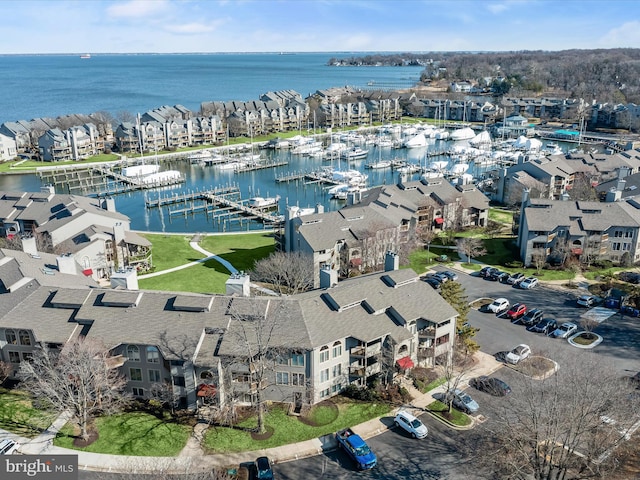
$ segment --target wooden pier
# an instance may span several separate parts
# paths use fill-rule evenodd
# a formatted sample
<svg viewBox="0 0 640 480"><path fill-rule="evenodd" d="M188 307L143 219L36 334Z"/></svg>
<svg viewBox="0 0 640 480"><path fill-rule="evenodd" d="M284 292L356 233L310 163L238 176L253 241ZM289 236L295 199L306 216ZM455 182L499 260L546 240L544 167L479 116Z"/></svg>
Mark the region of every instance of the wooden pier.
<svg viewBox="0 0 640 480"><path fill-rule="evenodd" d="M338 185L344 183L344 181L340 181L327 177L323 172L312 171L308 172L288 172L281 176L276 177L276 183L290 182L300 180L307 180L306 184L319 183L331 185Z"/></svg>
<svg viewBox="0 0 640 480"><path fill-rule="evenodd" d="M219 187L205 191L187 192L145 201L146 208L159 208L182 204L184 207L172 209L166 208L169 218L177 216L186 216L198 213L203 213L214 220L235 221L259 221L266 224L277 225L283 222L283 217L275 212L260 208L251 207L247 205L248 200L240 199L240 189L236 186Z"/></svg>
<svg viewBox="0 0 640 480"><path fill-rule="evenodd" d="M281 166L288 165L288 161L277 161L279 162L257 163L234 169L234 173L240 173L266 169L271 168L275 168Z"/></svg>

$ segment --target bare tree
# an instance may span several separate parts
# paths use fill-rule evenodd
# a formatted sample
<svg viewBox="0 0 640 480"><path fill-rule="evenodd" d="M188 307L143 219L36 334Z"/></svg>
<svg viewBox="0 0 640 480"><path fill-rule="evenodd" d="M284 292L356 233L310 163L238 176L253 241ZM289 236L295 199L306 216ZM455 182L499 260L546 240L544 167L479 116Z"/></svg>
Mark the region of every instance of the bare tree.
<svg viewBox="0 0 640 480"><path fill-rule="evenodd" d="M299 252L274 252L270 256L257 261L251 274L257 281L261 281L269 284L278 289L279 293L284 294L295 294L308 290L314 286L314 271L313 258L309 255Z"/></svg>
<svg viewBox="0 0 640 480"><path fill-rule="evenodd" d="M586 332L585 335L589 338L593 338L593 330L598 327L599 321L594 318L590 316L586 315L581 317L579 323L580 327Z"/></svg>
<svg viewBox="0 0 640 480"><path fill-rule="evenodd" d="M13 371L13 366L9 363L1 361L0 362L0 385L4 384L5 381L12 375Z"/></svg>
<svg viewBox="0 0 640 480"><path fill-rule="evenodd" d="M158 402L161 406L169 409L172 415L175 415L176 408L179 404L180 396L169 380L164 382L157 382L152 384L149 389L150 398Z"/></svg>
<svg viewBox="0 0 640 480"><path fill-rule="evenodd" d="M615 371L601 356L586 352L579 358L567 355L556 359L561 366L554 374L541 380L522 375L514 377L513 391L519 393L511 398L509 404L494 416L494 420L488 428L491 435L488 444L481 447L483 454L479 460L489 465L497 478L549 480L560 480L600 478L610 475L617 465L622 452L617 449L619 445L629 439L628 430L637 420L638 398L629 396L632 387L624 384Z"/></svg>
<svg viewBox="0 0 640 480"><path fill-rule="evenodd" d="M487 224L484 229L484 233L490 238L493 238L501 232L505 226L505 225L499 222L492 220L488 220Z"/></svg>
<svg viewBox="0 0 640 480"><path fill-rule="evenodd" d="M585 172L579 172L574 175L572 187L568 192L571 200L594 201L598 201L598 194L594 186L594 181L597 185L597 177Z"/></svg>
<svg viewBox="0 0 640 480"><path fill-rule="evenodd" d="M34 351L31 362L21 362L19 374L25 388L36 397L46 398L56 409L72 411L73 419L80 431L80 436L85 440L89 438L89 425L96 416L102 414L110 414L121 410L127 403L129 398L123 391L127 381L116 368L110 353L104 346L94 340L80 339L67 343L62 350L43 348Z"/></svg>
<svg viewBox="0 0 640 480"><path fill-rule="evenodd" d="M261 299L231 298L227 312L231 317L221 348L221 355L225 358L224 363L229 376L243 379L241 383L236 382L238 388L243 385L257 414L257 433L266 433L265 421L266 405L265 392L273 383L277 383L274 372L279 357L288 353L300 343L300 334L291 321L296 314L293 303L280 299ZM234 383L227 378L226 387Z"/></svg>
<svg viewBox="0 0 640 480"><path fill-rule="evenodd" d="M471 263L471 259L476 257L481 256L487 253L482 241L480 238L470 237L466 237L457 240L458 249L462 251L466 255L468 264Z"/></svg>
<svg viewBox="0 0 640 480"><path fill-rule="evenodd" d="M538 248L533 251L531 260L536 269L537 273L540 274L547 260L547 256L546 252L544 248Z"/></svg>

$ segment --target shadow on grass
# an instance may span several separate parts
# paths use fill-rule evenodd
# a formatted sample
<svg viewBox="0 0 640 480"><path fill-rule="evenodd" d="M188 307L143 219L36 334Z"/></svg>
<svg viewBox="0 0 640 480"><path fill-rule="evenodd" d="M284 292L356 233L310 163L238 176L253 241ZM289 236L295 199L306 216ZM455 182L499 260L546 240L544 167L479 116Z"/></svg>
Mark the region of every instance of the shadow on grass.
<svg viewBox="0 0 640 480"><path fill-rule="evenodd" d="M37 409L32 406L30 398L26 395L15 392L0 390L1 395L0 400L0 428L27 437L34 437L40 434L49 426L55 415L44 410Z"/></svg>

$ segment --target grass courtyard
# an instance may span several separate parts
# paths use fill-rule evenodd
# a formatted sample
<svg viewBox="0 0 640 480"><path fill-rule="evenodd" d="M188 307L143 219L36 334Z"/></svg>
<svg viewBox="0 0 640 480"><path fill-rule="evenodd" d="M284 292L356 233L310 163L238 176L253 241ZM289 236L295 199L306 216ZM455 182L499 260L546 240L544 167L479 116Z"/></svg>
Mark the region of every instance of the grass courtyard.
<svg viewBox="0 0 640 480"><path fill-rule="evenodd" d="M180 270L151 278L139 280L139 286L143 289L193 292L198 293L225 293L225 283L230 273L222 264L215 260L211 260ZM234 267L241 271L246 271L252 269L255 261L267 256L275 250L274 239L270 233L255 233L250 234L214 235L204 237L199 244L202 248L217 255L231 263ZM153 245L153 260L156 271L160 271L195 261L204 258L203 254L193 249L189 244L192 236L174 235L143 234Z"/></svg>

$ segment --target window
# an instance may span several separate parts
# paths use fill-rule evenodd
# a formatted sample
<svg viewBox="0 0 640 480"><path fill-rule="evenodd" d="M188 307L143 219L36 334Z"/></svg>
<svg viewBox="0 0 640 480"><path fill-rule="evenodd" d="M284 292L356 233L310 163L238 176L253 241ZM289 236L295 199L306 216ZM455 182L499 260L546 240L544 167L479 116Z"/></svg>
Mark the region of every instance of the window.
<svg viewBox="0 0 640 480"><path fill-rule="evenodd" d="M305 384L305 375L301 373L292 373L291 375L292 385L297 386L304 386Z"/></svg>
<svg viewBox="0 0 640 480"><path fill-rule="evenodd" d="M132 390L133 395L139 397L144 397L144 390L143 388L133 387Z"/></svg>
<svg viewBox="0 0 640 480"><path fill-rule="evenodd" d="M23 352L22 355L22 359L26 362L30 362L33 358L33 354L30 352Z"/></svg>
<svg viewBox="0 0 640 480"><path fill-rule="evenodd" d="M160 370L151 369L148 371L149 377L149 381L152 383L159 383L161 380L161 374Z"/></svg>
<svg viewBox="0 0 640 480"><path fill-rule="evenodd" d="M440 337L436 338L436 345L441 345L449 342L449 334L447 334Z"/></svg>
<svg viewBox="0 0 640 480"><path fill-rule="evenodd" d="M320 355L320 363L325 362L329 360L329 350L327 346L325 346L321 348Z"/></svg>
<svg viewBox="0 0 640 480"><path fill-rule="evenodd" d="M630 251L631 249L631 244L629 243L623 243L623 250L626 251Z"/></svg>
<svg viewBox="0 0 640 480"><path fill-rule="evenodd" d="M332 370L332 377L335 378L341 375L341 364L338 364L334 366Z"/></svg>
<svg viewBox="0 0 640 480"><path fill-rule="evenodd" d="M183 376L174 376L173 379L173 385L176 386L181 387L185 387L185 377Z"/></svg>
<svg viewBox="0 0 640 480"><path fill-rule="evenodd" d="M276 372L276 384L281 385L288 385L289 383L289 373L287 372Z"/></svg>
<svg viewBox="0 0 640 480"><path fill-rule="evenodd" d="M289 361L287 357L286 356L278 355L276 358L276 363L280 365L288 365Z"/></svg>
<svg viewBox="0 0 640 480"><path fill-rule="evenodd" d="M19 352L9 351L9 359L10 363L20 363L20 357Z"/></svg>
<svg viewBox="0 0 640 480"><path fill-rule="evenodd" d="M619 242L613 242L612 245L612 250L617 251L619 251L621 248L621 243Z"/></svg>
<svg viewBox="0 0 640 480"><path fill-rule="evenodd" d="M16 345L17 343L17 339L15 331L9 329L5 331L5 335L7 343L10 344Z"/></svg>
<svg viewBox="0 0 640 480"><path fill-rule="evenodd" d="M30 346L31 344L31 339L28 331L26 330L20 330L19 333L20 344L23 345Z"/></svg>
<svg viewBox="0 0 640 480"><path fill-rule="evenodd" d="M328 368L321 371L320 380L321 382L325 382L329 380L329 370Z"/></svg>
<svg viewBox="0 0 640 480"><path fill-rule="evenodd" d="M140 368L130 368L130 377L131 381L142 381L142 372Z"/></svg>
<svg viewBox="0 0 640 480"><path fill-rule="evenodd" d="M332 393L336 393L342 390L342 384L338 383L340 384L336 384L331 387L331 391Z"/></svg>
<svg viewBox="0 0 640 480"><path fill-rule="evenodd" d="M323 398L324 398L330 395L330 389L328 388L323 390L320 393L320 397Z"/></svg>
<svg viewBox="0 0 640 480"><path fill-rule="evenodd" d="M616 230L615 232L614 230L614 235L612 235L616 238L619 238L623 236L623 232L618 230Z"/></svg>
<svg viewBox="0 0 640 480"><path fill-rule="evenodd" d="M209 381L213 380L213 374L209 371L204 371L200 373L200 379Z"/></svg>
<svg viewBox="0 0 640 480"><path fill-rule="evenodd" d="M625 231L624 237L627 238L632 238L633 236L633 232L631 231Z"/></svg>
<svg viewBox="0 0 640 480"><path fill-rule="evenodd" d="M146 354L147 362L150 363L159 363L159 352L156 346L147 346L146 350Z"/></svg>
<svg viewBox="0 0 640 480"><path fill-rule="evenodd" d="M332 357L334 358L338 357L342 355L342 347L341 342L336 342L333 344L332 353Z"/></svg>
<svg viewBox="0 0 640 480"><path fill-rule="evenodd" d="M140 360L140 355L139 348L135 345L129 345L127 348L127 356L128 360L133 361L139 362Z"/></svg>
<svg viewBox="0 0 640 480"><path fill-rule="evenodd" d="M304 355L302 354L295 353L291 355L291 365L294 366L304 366Z"/></svg>
<svg viewBox="0 0 640 480"><path fill-rule="evenodd" d="M232 375L232 382L241 383L248 383L250 379L248 374L241 373L237 373Z"/></svg>

